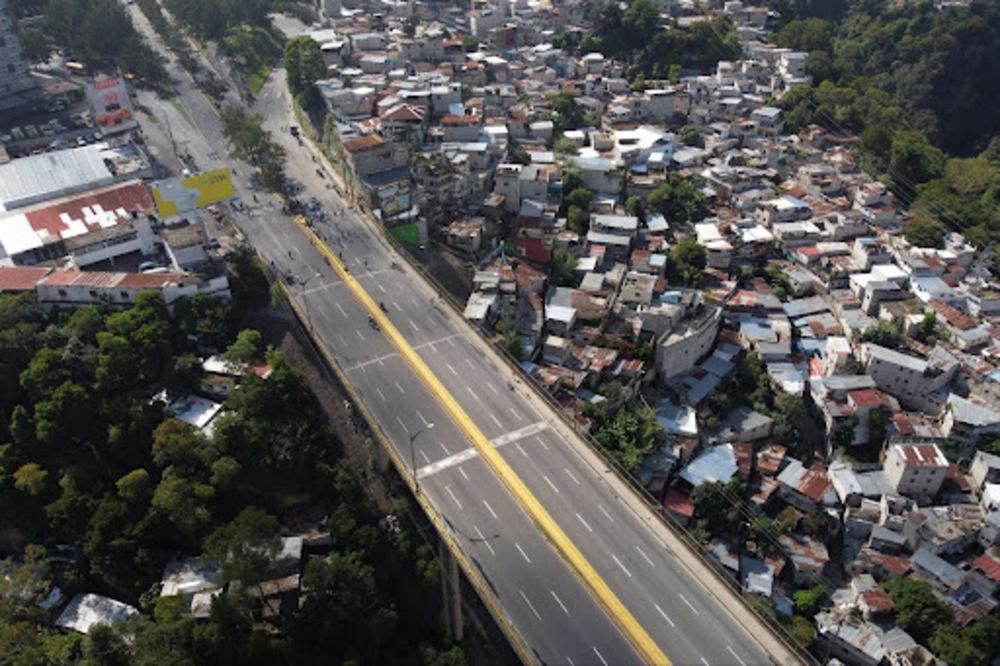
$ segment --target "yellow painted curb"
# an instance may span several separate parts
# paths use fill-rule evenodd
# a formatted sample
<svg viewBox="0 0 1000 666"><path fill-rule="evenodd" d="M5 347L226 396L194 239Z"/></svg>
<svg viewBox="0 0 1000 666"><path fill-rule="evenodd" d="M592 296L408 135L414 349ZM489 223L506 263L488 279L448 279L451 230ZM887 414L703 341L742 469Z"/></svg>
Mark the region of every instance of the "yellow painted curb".
<svg viewBox="0 0 1000 666"><path fill-rule="evenodd" d="M409 464L401 458L398 451L382 430L377 420L361 398L350 379L313 329L308 316L294 299L288 287L277 279L274 283L280 287L285 299L331 369L370 428L374 437L387 453L403 479L408 482L416 500L435 527L439 535L456 558L466 577L475 590L510 643L515 652L525 666L539 666L539 661L508 617L506 611L478 568L472 563L430 502L425 494L417 492L416 482Z"/></svg>
<svg viewBox="0 0 1000 666"><path fill-rule="evenodd" d="M447 415L459 428L526 513L530 516L632 644L646 663L670 666L670 661L639 623L502 457L441 382L395 327L389 318L331 250L324 244L308 226L302 216L296 216L295 221L313 244L348 287L356 299L379 325L387 338L438 402Z"/></svg>

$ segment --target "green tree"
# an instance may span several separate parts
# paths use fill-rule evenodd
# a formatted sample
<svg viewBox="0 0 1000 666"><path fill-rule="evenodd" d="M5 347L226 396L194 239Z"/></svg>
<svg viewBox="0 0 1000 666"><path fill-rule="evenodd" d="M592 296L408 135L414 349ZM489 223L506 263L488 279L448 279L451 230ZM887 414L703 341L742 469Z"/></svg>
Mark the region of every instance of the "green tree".
<svg viewBox="0 0 1000 666"><path fill-rule="evenodd" d="M700 129L697 126L688 124L683 126L676 131L677 137L683 144L690 146L699 146L703 144L703 141Z"/></svg>
<svg viewBox="0 0 1000 666"><path fill-rule="evenodd" d="M804 646L808 647L816 640L816 629L811 621L799 615L793 615L786 625L786 629L796 642Z"/></svg>
<svg viewBox="0 0 1000 666"><path fill-rule="evenodd" d="M550 278L557 286L576 286L577 280L575 273L575 269L577 264L577 258L567 250L561 248L557 248L553 250L549 263L549 272Z"/></svg>
<svg viewBox="0 0 1000 666"><path fill-rule="evenodd" d="M796 424L806 417L806 408L802 397L797 395L787 394L781 394L774 399L775 405L774 415L779 423Z"/></svg>
<svg viewBox="0 0 1000 666"><path fill-rule="evenodd" d="M581 209L585 212L589 211L593 198L593 192L584 186L578 186L566 195L565 202L570 206L575 206Z"/></svg>
<svg viewBox="0 0 1000 666"><path fill-rule="evenodd" d="M911 578L894 578L885 582L883 586L889 594L895 604L897 624L919 642L926 644L937 629L950 623L952 615L948 605L936 597L928 583Z"/></svg>
<svg viewBox="0 0 1000 666"><path fill-rule="evenodd" d="M904 237L913 245L917 247L941 248L947 230L941 223L929 217L922 215L915 215L906 225L904 229Z"/></svg>
<svg viewBox="0 0 1000 666"><path fill-rule="evenodd" d="M576 129L583 124L583 111L576 102L575 95L567 91L561 91L556 93L552 93L547 96L547 100L554 114L554 121L556 132L562 132L572 129Z"/></svg>
<svg viewBox="0 0 1000 666"><path fill-rule="evenodd" d="M115 483L118 494L122 499L134 504L138 504L149 499L151 494L152 488L151 479L148 471L144 469L140 468L131 471L119 478Z"/></svg>
<svg viewBox="0 0 1000 666"><path fill-rule="evenodd" d="M578 146L574 141L564 136L558 136L553 143L553 150L558 155L572 156L578 154Z"/></svg>
<svg viewBox="0 0 1000 666"><path fill-rule="evenodd" d="M214 489L209 485L173 475L166 475L157 486L152 496L152 505L156 512L174 524L185 537L192 538L203 532L211 523L212 518L209 503L214 495Z"/></svg>
<svg viewBox="0 0 1000 666"><path fill-rule="evenodd" d="M820 612L829 595L829 591L825 585L820 584L810 588L802 589L798 590L793 593L793 599L795 606L795 612L807 618L811 618L815 615Z"/></svg>
<svg viewBox="0 0 1000 666"><path fill-rule="evenodd" d="M594 435L595 440L613 453L622 465L631 472L635 471L646 457L662 439L664 433L656 420L654 412L646 407L630 405L620 409L613 417L600 424Z"/></svg>
<svg viewBox="0 0 1000 666"><path fill-rule="evenodd" d="M225 582L240 581L244 587L257 585L267 579L271 574L281 547L279 523L275 518L260 508L247 506L231 522L216 529L205 540L204 553L207 557L222 560L222 577Z"/></svg>
<svg viewBox="0 0 1000 666"><path fill-rule="evenodd" d="M47 397L58 387L71 378L63 360L63 355L60 350L51 348L42 348L34 357L29 365L20 375L20 383L30 400L34 403Z"/></svg>
<svg viewBox="0 0 1000 666"><path fill-rule="evenodd" d="M588 221L588 216L584 209L575 205L570 205L567 211L567 226L570 230L575 232L580 235L585 235L589 226Z"/></svg>
<svg viewBox="0 0 1000 666"><path fill-rule="evenodd" d="M190 472L199 468L203 462L207 447L207 442L203 436L192 427L176 418L167 418L153 431L152 454L153 461L160 467L176 466Z"/></svg>
<svg viewBox="0 0 1000 666"><path fill-rule="evenodd" d="M212 485L222 490L228 490L233 487L243 468L237 460L229 456L222 456L211 464L211 481Z"/></svg>
<svg viewBox="0 0 1000 666"><path fill-rule="evenodd" d="M306 101L306 106L311 108L318 100L314 84L319 80L327 77L327 71L319 44L309 36L301 36L293 39L286 43L285 48L284 63L287 74L288 86L293 95L300 96Z"/></svg>
<svg viewBox="0 0 1000 666"><path fill-rule="evenodd" d="M228 364L236 366L263 360L265 349L262 335L259 331L252 329L244 329L238 334L236 339L225 352L224 357Z"/></svg>
<svg viewBox="0 0 1000 666"><path fill-rule="evenodd" d="M670 250L668 255L669 261L668 268L671 281L677 283L690 286L697 285L700 281L704 270L707 264L707 255L704 247L699 244L696 239L689 237L682 241Z"/></svg>
<svg viewBox="0 0 1000 666"><path fill-rule="evenodd" d="M36 403L34 416L37 440L41 443L50 446L60 445L68 442L86 440L92 423L92 410L86 389L71 381L66 381L53 391L51 396L46 400Z"/></svg>
<svg viewBox="0 0 1000 666"><path fill-rule="evenodd" d="M900 347L903 342L903 335L899 328L893 322L885 320L880 320L866 328L862 335L862 341L869 342L885 347L894 349Z"/></svg>
<svg viewBox="0 0 1000 666"><path fill-rule="evenodd" d="M936 657L940 659L949 666L986 666L989 662L986 655L953 626L943 625L936 630L930 640L930 647Z"/></svg>
<svg viewBox="0 0 1000 666"><path fill-rule="evenodd" d="M97 334L104 326L104 317L99 309L95 306L91 305L87 305L76 309L67 321L66 328L68 334L75 336L88 343L95 343Z"/></svg>
<svg viewBox="0 0 1000 666"><path fill-rule="evenodd" d="M647 198L647 204L649 209L663 214L666 220L673 225L679 225L685 223L697 222L704 218L708 211L707 201L705 195L689 181L676 174L671 172L664 183L653 190Z"/></svg>
<svg viewBox="0 0 1000 666"><path fill-rule="evenodd" d="M17 469L13 474L14 482L14 487L18 490L34 497L38 496L45 491L48 472L42 468L36 463L26 463Z"/></svg>

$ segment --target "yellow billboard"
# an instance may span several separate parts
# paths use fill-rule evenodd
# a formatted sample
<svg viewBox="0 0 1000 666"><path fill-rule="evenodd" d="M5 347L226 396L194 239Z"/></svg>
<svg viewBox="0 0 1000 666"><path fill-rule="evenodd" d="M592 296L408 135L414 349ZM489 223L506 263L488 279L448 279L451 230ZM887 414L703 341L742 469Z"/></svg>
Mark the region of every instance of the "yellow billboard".
<svg viewBox="0 0 1000 666"><path fill-rule="evenodd" d="M160 217L165 218L186 213L235 197L236 195L229 168L225 167L182 178L173 178L156 181L151 185L150 190Z"/></svg>

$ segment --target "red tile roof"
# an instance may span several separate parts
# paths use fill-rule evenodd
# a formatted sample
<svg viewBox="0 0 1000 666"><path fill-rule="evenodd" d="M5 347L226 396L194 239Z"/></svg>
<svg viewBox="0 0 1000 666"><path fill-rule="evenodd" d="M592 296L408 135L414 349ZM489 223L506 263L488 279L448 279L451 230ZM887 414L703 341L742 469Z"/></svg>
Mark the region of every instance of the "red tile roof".
<svg viewBox="0 0 1000 666"><path fill-rule="evenodd" d="M476 115L460 115L450 114L442 117L439 124L443 127L473 126L481 124L482 118Z"/></svg>
<svg viewBox="0 0 1000 666"><path fill-rule="evenodd" d="M886 591L880 587L875 588L861 593L861 597L869 608L870 612L875 614L888 612L894 610L894 603Z"/></svg>
<svg viewBox="0 0 1000 666"><path fill-rule="evenodd" d="M79 277L80 273L79 269L74 268L72 269L54 271L41 280L40 283L49 286L64 286L71 285Z"/></svg>
<svg viewBox="0 0 1000 666"><path fill-rule="evenodd" d="M363 136L350 139L343 142L344 148L351 153L362 152L379 147L385 143L381 136L373 134Z"/></svg>
<svg viewBox="0 0 1000 666"><path fill-rule="evenodd" d="M848 399L857 407L878 407L882 402L879 392L874 389L867 388L865 389L856 389L848 392Z"/></svg>
<svg viewBox="0 0 1000 666"><path fill-rule="evenodd" d="M942 466L947 464L939 449L933 444L927 445L897 445L897 448L905 459L908 466L919 467L935 467Z"/></svg>
<svg viewBox="0 0 1000 666"><path fill-rule="evenodd" d="M165 287L180 281L181 275L174 273L145 274L141 273L125 273L117 285L122 288L143 289L156 289Z"/></svg>
<svg viewBox="0 0 1000 666"><path fill-rule="evenodd" d="M974 560L973 565L994 581L1000 583L1000 561L986 554L985 554Z"/></svg>
<svg viewBox="0 0 1000 666"><path fill-rule="evenodd" d="M956 308L938 299L934 299L929 302L929 306L934 310L952 326L961 330L967 330L973 328L977 325L976 321Z"/></svg>
<svg viewBox="0 0 1000 666"><path fill-rule="evenodd" d="M664 507L673 512L688 518L694 517L694 509L689 496L682 492L671 487L667 492L664 502Z"/></svg>
<svg viewBox="0 0 1000 666"><path fill-rule="evenodd" d="M153 201L144 184L140 182L131 182L70 197L22 212L34 231L47 231L52 237L61 237L65 234L79 235L80 230L93 231L129 220L133 211L144 214L153 211Z"/></svg>
<svg viewBox="0 0 1000 666"><path fill-rule="evenodd" d="M29 291L34 289L36 283L51 271L51 268L41 267L0 267L0 292Z"/></svg>

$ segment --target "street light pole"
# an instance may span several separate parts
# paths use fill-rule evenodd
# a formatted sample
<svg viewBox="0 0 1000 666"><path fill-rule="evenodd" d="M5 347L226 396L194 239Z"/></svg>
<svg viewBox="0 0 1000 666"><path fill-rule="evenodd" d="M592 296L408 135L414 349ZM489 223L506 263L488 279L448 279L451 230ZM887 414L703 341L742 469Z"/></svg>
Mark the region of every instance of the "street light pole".
<svg viewBox="0 0 1000 666"><path fill-rule="evenodd" d="M318 277L322 277L321 273L317 271L314 275L310 276L300 283L301 288L300 293L303 302L307 320L307 324L311 332L312 329L311 316L309 309L308 299L305 288L308 283L313 279Z"/></svg>
<svg viewBox="0 0 1000 666"><path fill-rule="evenodd" d="M410 446L412 475L414 482L415 494L419 495L420 490L415 457L415 441L419 435L430 430L434 427L434 423L428 423L425 427L412 434L409 438Z"/></svg>

